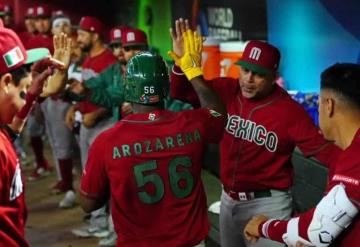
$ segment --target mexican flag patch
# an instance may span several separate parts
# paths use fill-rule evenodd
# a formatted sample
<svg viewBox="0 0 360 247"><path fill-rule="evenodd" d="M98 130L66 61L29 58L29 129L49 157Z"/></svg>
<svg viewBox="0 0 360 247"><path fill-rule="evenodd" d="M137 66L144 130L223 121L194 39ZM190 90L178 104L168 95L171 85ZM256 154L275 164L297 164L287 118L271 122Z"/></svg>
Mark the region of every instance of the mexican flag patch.
<svg viewBox="0 0 360 247"><path fill-rule="evenodd" d="M8 68L10 68L16 65L24 60L24 56L20 48L17 46L3 55L4 60Z"/></svg>
<svg viewBox="0 0 360 247"><path fill-rule="evenodd" d="M210 109L209 110L210 114L214 117L219 117L223 115L214 110Z"/></svg>

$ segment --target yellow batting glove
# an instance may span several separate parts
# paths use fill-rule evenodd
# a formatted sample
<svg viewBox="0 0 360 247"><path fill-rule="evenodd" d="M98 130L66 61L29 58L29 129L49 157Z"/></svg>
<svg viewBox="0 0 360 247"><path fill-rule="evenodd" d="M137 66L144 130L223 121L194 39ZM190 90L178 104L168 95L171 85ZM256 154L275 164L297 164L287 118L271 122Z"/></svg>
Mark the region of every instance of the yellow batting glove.
<svg viewBox="0 0 360 247"><path fill-rule="evenodd" d="M190 80L198 76L203 75L203 72L201 68L201 60L202 44L203 40L201 36L191 30L187 30L187 31L183 33L184 47L184 55L180 58L173 52L169 50L168 54L182 70L186 76L188 80Z"/></svg>

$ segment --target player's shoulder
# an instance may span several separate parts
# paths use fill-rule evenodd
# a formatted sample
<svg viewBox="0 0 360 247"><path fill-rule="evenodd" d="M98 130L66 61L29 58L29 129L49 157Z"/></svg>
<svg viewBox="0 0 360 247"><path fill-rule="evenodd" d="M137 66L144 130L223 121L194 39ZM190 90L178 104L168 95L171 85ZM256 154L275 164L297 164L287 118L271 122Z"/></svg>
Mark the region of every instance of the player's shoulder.
<svg viewBox="0 0 360 247"><path fill-rule="evenodd" d="M227 77L219 77L212 80L211 79L211 83L214 89L218 92L223 93L228 95L228 96L232 94L237 94L237 93L240 88L239 84L238 79Z"/></svg>
<svg viewBox="0 0 360 247"><path fill-rule="evenodd" d="M283 111L288 115L291 116L297 116L297 118L301 118L305 115L307 115L307 113L303 106L292 98L287 92L287 91L281 88L279 88L279 95L278 100L274 101L274 105L278 110Z"/></svg>
<svg viewBox="0 0 360 247"><path fill-rule="evenodd" d="M103 54L103 59L110 60L117 61L116 55L115 57L114 55L110 49L106 48Z"/></svg>
<svg viewBox="0 0 360 247"><path fill-rule="evenodd" d="M103 146L109 143L113 140L117 139L117 140L121 139L121 135L125 132L123 131L122 130L122 123L123 122L119 121L116 123L111 127L110 128L103 131L95 138L94 145L99 145Z"/></svg>
<svg viewBox="0 0 360 247"><path fill-rule="evenodd" d="M197 108L199 109L194 109L184 110L180 112L177 112L180 114L177 116L181 117L182 116L186 117L190 119L197 120L203 120L205 121L210 118L214 118L223 117L223 115L215 110L214 109L204 108Z"/></svg>

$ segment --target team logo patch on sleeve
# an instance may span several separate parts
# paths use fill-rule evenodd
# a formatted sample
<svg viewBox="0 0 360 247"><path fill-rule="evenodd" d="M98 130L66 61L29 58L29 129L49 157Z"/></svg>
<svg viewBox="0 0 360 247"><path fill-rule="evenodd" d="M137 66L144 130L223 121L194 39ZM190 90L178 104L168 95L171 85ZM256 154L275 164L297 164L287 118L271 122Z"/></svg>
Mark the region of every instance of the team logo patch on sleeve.
<svg viewBox="0 0 360 247"><path fill-rule="evenodd" d="M219 117L223 115L218 112L214 110L210 109L209 110L210 114L214 117Z"/></svg>

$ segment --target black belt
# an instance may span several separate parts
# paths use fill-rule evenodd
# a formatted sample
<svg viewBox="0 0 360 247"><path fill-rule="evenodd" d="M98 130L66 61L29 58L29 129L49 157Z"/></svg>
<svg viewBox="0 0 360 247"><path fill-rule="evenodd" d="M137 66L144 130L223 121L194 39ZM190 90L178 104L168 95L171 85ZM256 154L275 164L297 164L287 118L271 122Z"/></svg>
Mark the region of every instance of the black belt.
<svg viewBox="0 0 360 247"><path fill-rule="evenodd" d="M234 191L230 189L224 187L224 191L233 199L239 201L247 201L259 198L271 197L272 195L271 191L269 190L262 190L251 192L242 192Z"/></svg>

